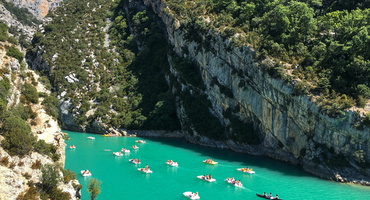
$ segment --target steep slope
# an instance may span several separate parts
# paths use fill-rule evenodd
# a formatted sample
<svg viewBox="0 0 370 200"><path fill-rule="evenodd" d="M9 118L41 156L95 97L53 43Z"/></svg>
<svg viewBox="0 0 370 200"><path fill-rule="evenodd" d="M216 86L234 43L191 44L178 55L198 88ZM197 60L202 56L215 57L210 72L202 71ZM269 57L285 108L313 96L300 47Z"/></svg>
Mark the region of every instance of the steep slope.
<svg viewBox="0 0 370 200"><path fill-rule="evenodd" d="M274 61L267 58L263 60L256 60L256 53L253 48L246 46L239 47L216 32L197 33L200 38L207 38L208 44L189 39L187 30L182 28L181 22L174 17L173 12L163 1L155 0L145 0L144 4L154 11L165 24L169 42L173 47L176 54L189 59L194 63L194 70L200 72L198 79L201 84L196 84L186 76L186 72L172 59L171 75L168 76L173 89L178 96L179 108L178 112L184 128L190 131L188 139L193 142L205 145L232 149L253 154L264 155L302 165L307 171L322 177L339 181L350 181L368 184L370 172L368 167L370 162L369 135L369 127L359 129L354 126L361 118L357 112L346 111L341 118L333 118L323 113L321 108L305 95L296 94L291 84L273 77L264 70L274 65ZM194 102L204 107L202 112L197 107ZM203 113L203 118L193 116L197 113ZM206 124L217 121L219 126ZM132 7L138 8L133 2ZM218 120L208 120L213 117ZM203 126L209 127L206 131Z"/></svg>
<svg viewBox="0 0 370 200"><path fill-rule="evenodd" d="M50 98L50 93L41 82L41 78L33 71L29 70L27 65L23 60L23 54L16 38L8 33L8 28L5 23L0 23L0 136L0 199L40 199L41 195L43 198L58 194L61 198L76 199L77 190L79 183L73 180L74 175L68 172L63 169L65 157L64 135L61 130L55 117L51 116L49 111L52 107L46 104ZM56 181L52 188L53 191L46 191L46 187L50 186L47 180L47 173L51 168L57 174L54 176ZM2 19L6 19L9 24L19 23L9 15L4 15ZM55 140L59 137L59 143ZM64 176L65 180L61 180Z"/></svg>
<svg viewBox="0 0 370 200"><path fill-rule="evenodd" d="M181 2L185 7L173 6L177 1L144 0L115 2L101 5L86 1L69 1L65 9L56 10L52 15L53 21L42 28L35 36L32 50L28 54L29 64L49 76L60 101L64 127L73 130L95 132L100 133L124 128L152 128L157 121L145 120L163 117L160 122L176 121L171 106L172 94L176 97L176 113L181 123L182 130L187 133L186 139L192 142L208 146L232 149L236 151L259 155L265 155L292 163L302 165L304 169L321 177L338 181L369 184L370 170L369 128L364 121L364 112L354 112L354 100L346 95L337 96L335 92L325 94L336 101L325 101L317 94L308 94L311 91L328 89L326 77L317 82L324 87L317 89L316 82L298 75L312 77L314 75L301 73L298 63L281 62L277 57L287 54L276 40L286 40L287 32L280 33L281 37L271 38L271 47L268 56L265 48L257 48L262 40L252 33L237 32L237 28L225 26L226 22L233 22L229 14L225 16L221 11L220 18L223 22L217 21L213 13L206 15L208 5L202 1L190 2ZM305 46L300 44L300 39L310 41L294 31L297 35L293 46L305 52ZM196 16L188 16L184 10L192 8L193 4L198 6ZM145 113L143 106L144 98L153 99ZM110 28L111 40L109 46L106 31L110 23L115 24ZM260 19L249 23L269 22L269 14ZM234 7L211 1L219 6L231 10L238 9ZM143 85L142 81L153 78L161 81ZM162 86L164 75L169 88ZM301 3L293 2L290 6L305 6ZM273 6L277 8L286 11L286 7ZM156 44L155 48L146 48L152 44ZM308 35L312 36L311 30L306 30ZM172 123L164 123L156 129ZM105 15L101 14L106 10L110 11ZM300 61L304 60L304 56L300 55ZM309 8L310 18L313 12ZM207 28L213 24L216 28ZM244 37L251 43L245 43ZM310 71L310 65L304 70ZM163 33L168 43L163 40ZM156 69L162 73L156 74Z"/></svg>

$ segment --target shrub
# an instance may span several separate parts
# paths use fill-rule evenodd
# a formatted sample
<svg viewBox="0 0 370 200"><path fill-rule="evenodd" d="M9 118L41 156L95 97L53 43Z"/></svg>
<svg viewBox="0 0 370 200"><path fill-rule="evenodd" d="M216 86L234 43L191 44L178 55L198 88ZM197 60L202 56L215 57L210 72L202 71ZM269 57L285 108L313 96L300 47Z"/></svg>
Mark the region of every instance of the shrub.
<svg viewBox="0 0 370 200"><path fill-rule="evenodd" d="M63 175L64 183L67 183L72 180L76 179L76 174L72 171L69 169L68 170L62 169Z"/></svg>
<svg viewBox="0 0 370 200"><path fill-rule="evenodd" d="M26 122L20 118L13 115L9 115L11 116L5 118L3 121L3 125L1 129L5 139L2 143L3 148L11 155L16 155L23 156L27 154L32 148L32 146L35 140L34 136L30 134L30 128Z"/></svg>
<svg viewBox="0 0 370 200"><path fill-rule="evenodd" d="M42 165L41 161L40 160L36 160L31 166L32 169L41 169Z"/></svg>
<svg viewBox="0 0 370 200"><path fill-rule="evenodd" d="M32 186L27 190L28 191L24 194L22 194L22 193L17 196L16 200L37 200L41 199L38 197L40 196L38 192L38 189L36 187Z"/></svg>
<svg viewBox="0 0 370 200"><path fill-rule="evenodd" d="M39 94L38 93L35 87L32 85L28 83L25 83L23 86L22 94L24 95L26 100L32 103L38 103Z"/></svg>
<svg viewBox="0 0 370 200"><path fill-rule="evenodd" d="M4 166L8 166L9 162L9 158L6 156L7 157L2 157L0 161L0 164Z"/></svg>
<svg viewBox="0 0 370 200"><path fill-rule="evenodd" d="M31 175L27 172L26 173L22 173L22 176L26 178L27 179L29 179L33 176Z"/></svg>
<svg viewBox="0 0 370 200"><path fill-rule="evenodd" d="M61 178L59 172L59 167L55 165L49 164L44 165L41 170L42 174L41 181L42 181L41 186L43 190L44 191L48 193L52 191L54 187L55 188L56 188L59 181L61 181Z"/></svg>
<svg viewBox="0 0 370 200"><path fill-rule="evenodd" d="M8 48L7 51L6 55L9 56L16 58L19 62L23 62L22 61L24 57L23 53L20 51L19 50L19 49L14 46L12 46Z"/></svg>

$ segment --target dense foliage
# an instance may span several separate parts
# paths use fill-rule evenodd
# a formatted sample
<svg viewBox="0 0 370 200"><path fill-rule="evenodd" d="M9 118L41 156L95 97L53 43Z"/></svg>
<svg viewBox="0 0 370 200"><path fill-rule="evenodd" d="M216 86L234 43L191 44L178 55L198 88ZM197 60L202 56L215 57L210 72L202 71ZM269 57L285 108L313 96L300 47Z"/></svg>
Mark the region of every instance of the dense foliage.
<svg viewBox="0 0 370 200"><path fill-rule="evenodd" d="M273 57L278 64L267 68L269 73L280 76L288 81L295 80L300 80L299 84L295 85L297 94L307 94L320 95L317 101L329 115L336 116L344 109L354 106L356 101L357 106L362 107L370 97L370 48L370 1L304 0L293 1L289 0L264 1L258 0L213 0L209 1L197 0L190 3L188 1L166 0L168 7L167 12L180 20L182 29L187 33L187 38L201 43L205 49L213 39L208 30L212 30L225 38L231 39L235 45L247 44L256 49L258 53L257 59L264 59L267 55ZM288 73L292 76L283 76Z"/></svg>
<svg viewBox="0 0 370 200"><path fill-rule="evenodd" d="M158 25L148 17L146 12L135 12L125 15L122 5L116 4L124 2L109 2L103 1L91 2L86 0L80 1L71 0L64 2L63 6L48 15L53 20L34 36L32 48L27 54L29 58L34 58L38 53L42 53L45 64L51 67L40 69L41 72L49 77L54 93L60 95L65 91L64 100L72 100L72 112L76 117L76 123L82 126L88 126L94 122L100 122L116 128L175 129L179 128L173 104L173 97L168 91L163 74L163 69L166 64L166 49L164 36L158 29ZM130 33L127 24L130 20L135 33ZM46 102L57 102L49 98Z"/></svg>

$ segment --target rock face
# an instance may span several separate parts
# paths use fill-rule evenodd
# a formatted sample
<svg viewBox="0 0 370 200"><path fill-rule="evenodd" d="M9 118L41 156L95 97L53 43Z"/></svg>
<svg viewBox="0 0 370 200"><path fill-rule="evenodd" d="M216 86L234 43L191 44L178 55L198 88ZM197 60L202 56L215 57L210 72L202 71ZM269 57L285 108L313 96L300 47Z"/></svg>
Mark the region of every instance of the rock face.
<svg viewBox="0 0 370 200"><path fill-rule="evenodd" d="M230 41L222 38L216 33L212 33L212 41L207 49L203 48L201 44L186 39L184 33L179 29L180 23L166 12L167 7L164 2L157 0L143 0L144 4L152 9L164 23L169 42L178 56L189 58L195 62L199 68L205 88L201 91L211 103L210 112L219 119L221 123L228 127L232 122L230 115L246 124L250 124L250 128L258 138L254 143L238 141L235 137L229 136L227 141L215 141L201 135L195 131L187 137L189 141L209 146L214 146L233 149L237 151L268 156L296 164L300 164L308 171L322 177L339 181L343 180L364 183L370 179L370 170L359 166L359 163L370 163L370 129L359 130L353 127L359 117L356 113L348 111L343 118L332 118L322 113L319 107L306 96L300 96L294 95L292 86L283 81L272 77L261 69L262 62L268 63L268 59L257 63L254 58L255 51L248 46L237 47L233 46ZM191 93L195 90L182 79L181 75L173 66L171 70L172 74L171 85L181 85L173 89L177 94L187 91ZM187 117L179 100L179 117L183 120ZM138 7L141 1L131 1L129 6ZM250 130L244 130L245 134L250 134Z"/></svg>
<svg viewBox="0 0 370 200"><path fill-rule="evenodd" d="M64 0L8 0L6 1L11 2L18 7L28 9L33 15L39 19L42 19L48 14L49 10L59 6L63 1Z"/></svg>
<svg viewBox="0 0 370 200"><path fill-rule="evenodd" d="M23 195L29 188L29 183L39 183L42 173L40 167L43 165L55 163L50 157L33 152L23 157L15 156L11 156L0 146L0 200L13 200L17 199L18 195ZM35 82L39 82L39 76L31 70L22 69L21 65L18 60L9 56L6 56L6 46L12 45L7 42L0 42L0 69L2 72L0 79L8 79L11 84L7 101L9 109L13 106L19 104L21 97L21 89L25 82L30 83L34 80ZM41 105L43 98L39 98L39 103L30 103L29 108L38 115L33 119L35 123L31 126L31 134L34 134L38 140L43 140L47 143L58 146L57 153L61 155L58 161L64 167L65 157L65 145L62 132L56 120L45 112L43 105ZM76 191L71 183L65 184L61 181L57 188L69 193L72 199L76 200ZM37 92L50 93L40 82L35 87ZM1 132L0 137L0 144L4 139ZM54 138L59 137L59 145ZM39 167L33 167L37 164Z"/></svg>
<svg viewBox="0 0 370 200"><path fill-rule="evenodd" d="M35 32L35 28L33 27L24 25L15 19L13 15L1 4L0 5L0 21L4 22L8 27L14 27L16 28L18 32L22 33L27 36L29 40L31 40L33 35Z"/></svg>

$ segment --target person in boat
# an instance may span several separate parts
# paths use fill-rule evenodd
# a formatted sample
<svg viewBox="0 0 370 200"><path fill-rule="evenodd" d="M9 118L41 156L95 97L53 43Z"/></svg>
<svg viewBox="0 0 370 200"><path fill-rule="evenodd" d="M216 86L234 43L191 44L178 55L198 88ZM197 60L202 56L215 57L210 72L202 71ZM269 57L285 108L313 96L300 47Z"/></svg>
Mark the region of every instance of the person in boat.
<svg viewBox="0 0 370 200"><path fill-rule="evenodd" d="M264 192L263 195L265 198L267 196L266 192Z"/></svg>
<svg viewBox="0 0 370 200"><path fill-rule="evenodd" d="M197 197L198 196L198 192L191 194L194 196L192 197Z"/></svg>
<svg viewBox="0 0 370 200"><path fill-rule="evenodd" d="M274 199L279 199L279 197L277 193Z"/></svg>
<svg viewBox="0 0 370 200"><path fill-rule="evenodd" d="M146 165L145 167L145 171L149 171L150 169L149 165Z"/></svg>

